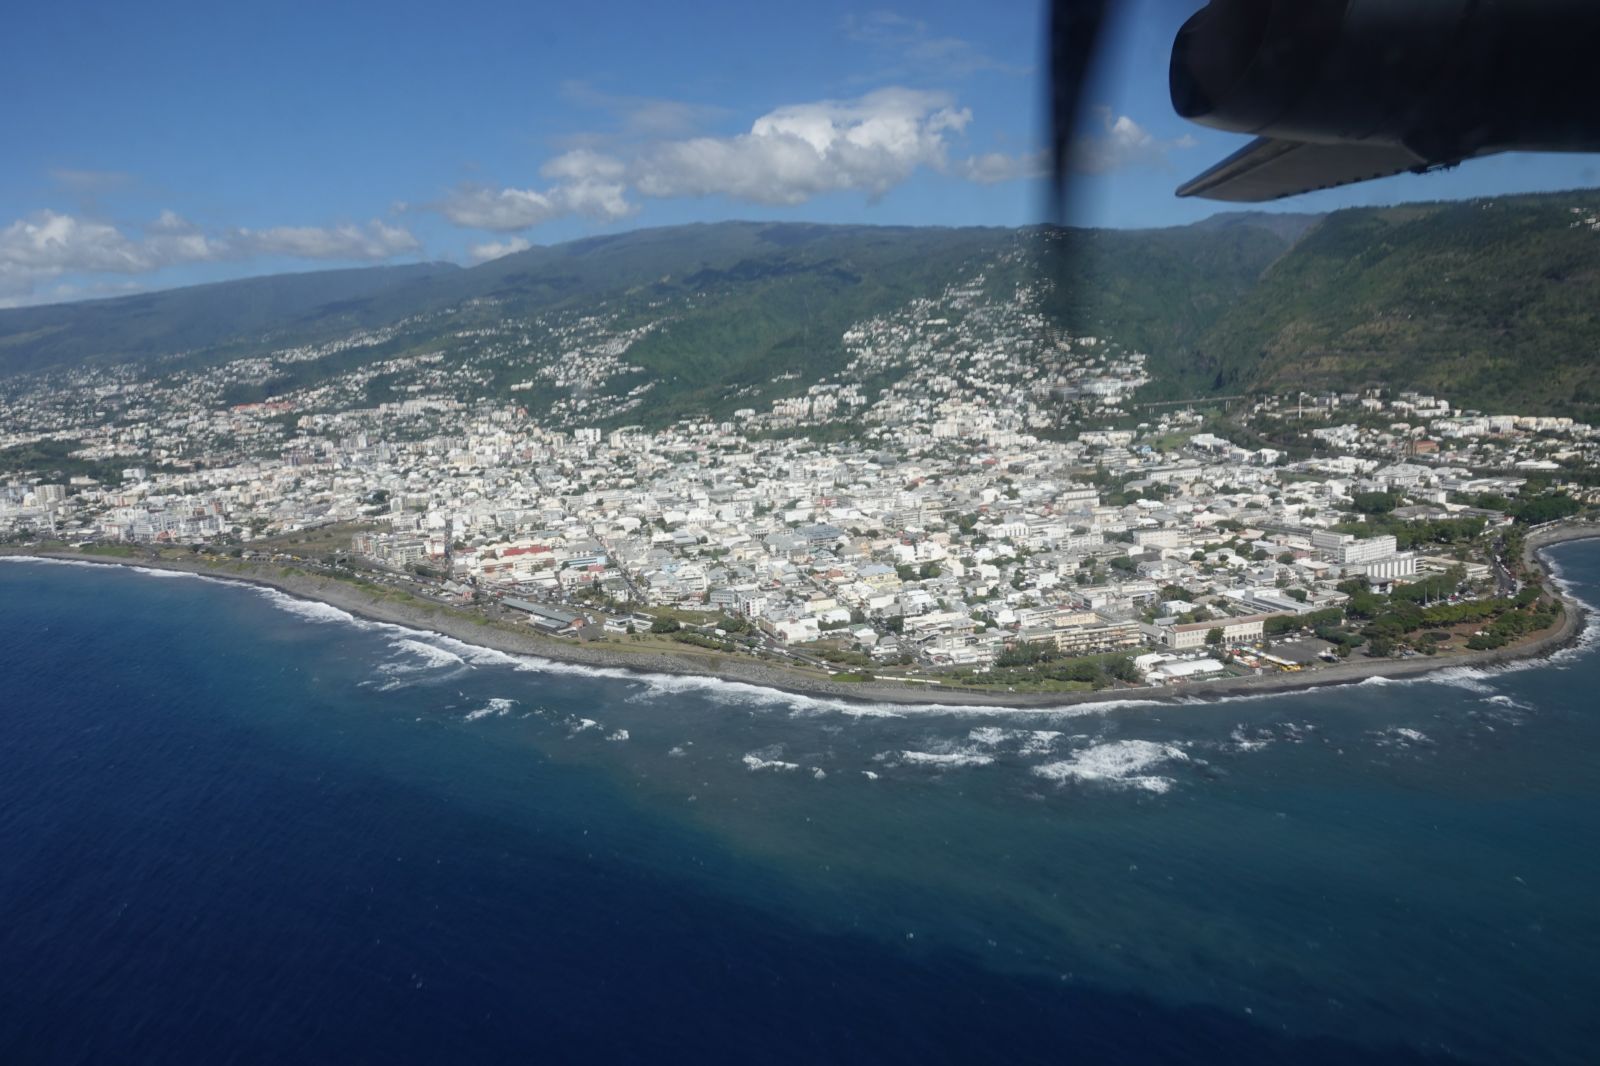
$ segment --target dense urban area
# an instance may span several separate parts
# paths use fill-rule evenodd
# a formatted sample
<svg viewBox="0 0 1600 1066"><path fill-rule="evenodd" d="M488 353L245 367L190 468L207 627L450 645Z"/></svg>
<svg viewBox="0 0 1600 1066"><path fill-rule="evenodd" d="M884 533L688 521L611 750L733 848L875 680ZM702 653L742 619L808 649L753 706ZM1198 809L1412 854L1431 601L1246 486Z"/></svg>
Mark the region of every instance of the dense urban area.
<svg viewBox="0 0 1600 1066"><path fill-rule="evenodd" d="M340 362L395 335L377 330L194 370L101 365L20 377L4 384L0 532L15 548L57 547L128 559L156 550L333 575L376 594L479 614L486 622L582 643L747 656L846 682L871 680L1019 692L1068 692L1317 669L1322 662L1428 656L1511 646L1556 623L1561 609L1521 564L1522 533L1593 505L1600 432L1570 418L1459 410L1439 396L1372 390L1142 402L1148 359L1106 338L1060 335L1025 284L997 299L982 273L844 331L845 370L807 382L797 367L724 417L685 418L658 428L620 423L649 399L627 354L654 327L606 313L556 313L457 332L435 350ZM242 401L241 387L289 385Z"/></svg>

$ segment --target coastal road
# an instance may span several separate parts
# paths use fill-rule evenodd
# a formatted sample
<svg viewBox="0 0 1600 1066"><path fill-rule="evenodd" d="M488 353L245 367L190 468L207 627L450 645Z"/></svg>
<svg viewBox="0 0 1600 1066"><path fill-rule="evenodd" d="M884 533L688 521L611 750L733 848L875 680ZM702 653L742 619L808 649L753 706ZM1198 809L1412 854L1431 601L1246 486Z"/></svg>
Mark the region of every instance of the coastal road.
<svg viewBox="0 0 1600 1066"><path fill-rule="evenodd" d="M1505 537L1497 537L1489 554L1498 594L1506 599L1515 596L1518 591L1518 583L1504 563Z"/></svg>

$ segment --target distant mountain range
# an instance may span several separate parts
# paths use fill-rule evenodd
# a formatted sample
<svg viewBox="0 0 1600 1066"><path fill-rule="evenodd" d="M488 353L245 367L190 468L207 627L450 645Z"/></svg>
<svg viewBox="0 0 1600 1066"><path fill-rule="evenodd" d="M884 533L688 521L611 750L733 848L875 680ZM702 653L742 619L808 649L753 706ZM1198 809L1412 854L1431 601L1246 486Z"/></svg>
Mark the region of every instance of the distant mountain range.
<svg viewBox="0 0 1600 1066"><path fill-rule="evenodd" d="M428 347L448 352L447 331L507 317L623 308L641 321L660 308L658 325L628 351L627 359L657 384L650 401L665 414L688 413L739 382L764 380L778 370L815 378L838 370L845 356L838 338L851 324L963 281L981 269L996 292L1049 279L1043 307L1065 330L1106 336L1151 355L1152 395L1174 397L1262 389L1414 387L1436 391L1466 406L1600 416L1600 192L1575 192L1457 203L1345 210L1327 216L1236 212L1184 227L1143 231L869 227L737 222L645 230L532 249L468 269L441 263L282 275L88 302L0 311L0 376L94 363L148 362L191 367L344 336L355 330L402 326L403 339L372 349L372 357Z"/></svg>

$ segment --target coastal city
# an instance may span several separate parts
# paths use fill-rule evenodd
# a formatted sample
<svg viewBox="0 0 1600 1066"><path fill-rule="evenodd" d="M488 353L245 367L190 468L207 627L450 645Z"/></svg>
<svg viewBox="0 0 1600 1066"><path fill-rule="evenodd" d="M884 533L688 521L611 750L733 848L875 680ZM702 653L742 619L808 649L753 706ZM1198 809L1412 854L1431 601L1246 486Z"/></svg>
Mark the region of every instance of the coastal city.
<svg viewBox="0 0 1600 1066"><path fill-rule="evenodd" d="M1571 419L1459 410L1442 397L1380 390L1141 403L1148 360L1108 339L1056 334L1025 286L996 299L983 274L844 332L845 371L805 383L797 370L728 397L727 416L625 424L647 402L628 349L652 330L602 312L456 331L449 350L411 352L305 378L307 384L241 400L237 390L392 341L405 326L198 370L79 369L8 382L0 450L18 469L0 488L0 532L15 549L62 548L113 559L186 552L192 562L319 573L376 595L579 646L751 659L840 686L872 682L1010 693L1066 693L1311 671L1328 664L1495 650L1552 627L1561 607L1526 578L1515 548L1525 530L1576 515L1595 502L1600 430Z"/></svg>
<svg viewBox="0 0 1600 1066"><path fill-rule="evenodd" d="M12 4L0 49L0 704L0 1066L527 1063L842 1066L1596 1066L1600 1022L1600 340L1600 0L661 4L156 4Z"/></svg>

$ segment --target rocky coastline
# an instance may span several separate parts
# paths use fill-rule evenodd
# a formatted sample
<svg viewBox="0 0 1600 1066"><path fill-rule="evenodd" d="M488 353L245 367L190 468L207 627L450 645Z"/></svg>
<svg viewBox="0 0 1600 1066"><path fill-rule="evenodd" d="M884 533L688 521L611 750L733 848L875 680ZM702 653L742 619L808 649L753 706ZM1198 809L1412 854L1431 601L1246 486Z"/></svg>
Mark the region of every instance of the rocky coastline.
<svg viewBox="0 0 1600 1066"><path fill-rule="evenodd" d="M1404 659L1365 660L1318 666L1299 672L1225 679L1172 686L1120 686L1087 693L1011 693L882 680L848 682L714 652L639 650L519 632L482 621L466 612L424 603L407 603L369 593L347 581L270 564L216 565L205 561L154 557L114 557L76 552L10 549L5 554L74 562L187 572L222 580L274 589L288 595L324 603L364 619L435 633L508 654L537 657L576 665L658 675L696 676L752 685L807 697L896 705L929 705L1040 710L1116 701L1176 702L1268 694L1356 683L1372 678L1413 678L1448 669L1491 667L1548 656L1576 642L1587 623L1587 610L1552 583L1565 608L1560 624L1517 645L1496 650ZM1530 532L1523 547L1528 565L1539 566L1541 549L1563 542L1600 537L1600 523L1565 523Z"/></svg>

